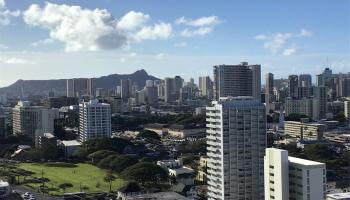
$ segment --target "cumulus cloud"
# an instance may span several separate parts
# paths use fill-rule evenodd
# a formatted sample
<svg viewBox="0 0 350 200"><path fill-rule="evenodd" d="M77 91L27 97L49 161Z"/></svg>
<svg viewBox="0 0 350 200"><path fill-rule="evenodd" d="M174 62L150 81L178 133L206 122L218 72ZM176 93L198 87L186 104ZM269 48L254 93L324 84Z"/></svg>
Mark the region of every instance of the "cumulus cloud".
<svg viewBox="0 0 350 200"><path fill-rule="evenodd" d="M185 42L178 42L180 43L176 43L175 42L174 47L186 47L187 45L187 43Z"/></svg>
<svg viewBox="0 0 350 200"><path fill-rule="evenodd" d="M180 32L180 36L186 37L203 36L208 34L211 33L216 25L221 23L221 20L216 16L201 17L196 19L188 19L183 16L175 20L175 24L182 25L190 26L192 27L191 29L187 28L186 28Z"/></svg>
<svg viewBox="0 0 350 200"><path fill-rule="evenodd" d="M137 41L144 40L166 39L170 37L172 32L172 27L171 25L172 24L160 22L162 23L156 24L153 26L148 26L144 27L134 35L134 39Z"/></svg>
<svg viewBox="0 0 350 200"><path fill-rule="evenodd" d="M290 42L293 39L301 38L310 37L312 36L312 32L305 29L301 29L300 32L296 33L291 32L281 33L269 34L271 35L260 34L255 36L254 39L262 41L264 41L263 47L271 51L271 53L276 54L280 53L281 52L282 54L287 56L296 53L297 49L296 50L295 46L287 48L286 47Z"/></svg>
<svg viewBox="0 0 350 200"><path fill-rule="evenodd" d="M203 28L199 28L194 30L185 29L182 31L181 31L180 35L184 37L202 36L206 35L212 32L213 30L213 28L211 27L201 27Z"/></svg>
<svg viewBox="0 0 350 200"><path fill-rule="evenodd" d="M129 12L121 18L117 25L118 27L118 28L126 30L133 30L142 26L150 19L150 16L141 12L129 11L131 12Z"/></svg>
<svg viewBox="0 0 350 200"><path fill-rule="evenodd" d="M222 23L221 22L217 16L199 17L201 18L195 19L187 19L183 16L175 20L175 23L178 24L182 24L190 26L195 26L199 27L206 26L214 26L220 23Z"/></svg>
<svg viewBox="0 0 350 200"><path fill-rule="evenodd" d="M10 24L10 18L15 17L16 17L20 16L21 12L18 10L13 11L9 10L6 6L5 0L0 0L0 25L1 25L5 26Z"/></svg>
<svg viewBox="0 0 350 200"><path fill-rule="evenodd" d="M111 13L106 10L98 9L91 10L89 9L85 9L79 6L72 6L64 4L60 5L52 3L47 3L43 8L36 4L31 5L24 13L24 21L31 26L47 29L50 31L50 38L65 43L65 51L92 51L114 49L118 49L126 46L132 42L138 42L144 40L167 39L171 34L172 29L170 24L162 23L151 25L145 25L149 19L149 15L144 14L140 12L131 11L122 17L119 21L113 17Z"/></svg>

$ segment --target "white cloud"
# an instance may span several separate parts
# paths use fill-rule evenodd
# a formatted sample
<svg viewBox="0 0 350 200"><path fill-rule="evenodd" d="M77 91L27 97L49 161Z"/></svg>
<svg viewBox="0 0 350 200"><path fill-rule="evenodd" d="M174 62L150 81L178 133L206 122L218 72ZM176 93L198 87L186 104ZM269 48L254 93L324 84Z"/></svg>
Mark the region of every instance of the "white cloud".
<svg viewBox="0 0 350 200"><path fill-rule="evenodd" d="M51 38L47 38L47 39L40 40L36 42L31 43L30 45L36 47L37 46L50 44L54 42L55 41Z"/></svg>
<svg viewBox="0 0 350 200"><path fill-rule="evenodd" d="M0 9L4 7L5 7L5 0L0 0Z"/></svg>
<svg viewBox="0 0 350 200"><path fill-rule="evenodd" d="M221 20L216 16L201 17L196 19L188 19L183 16L175 20L175 24L181 24L189 26L196 27L195 29L190 29L186 28L180 32L180 36L185 37L203 36L208 34L211 33L216 25L221 23Z"/></svg>
<svg viewBox="0 0 350 200"><path fill-rule="evenodd" d="M300 36L303 37L309 37L313 35L313 33L312 32L305 29L302 29L300 32Z"/></svg>
<svg viewBox="0 0 350 200"><path fill-rule="evenodd" d="M43 8L36 4L31 5L24 13L24 20L27 24L38 27L50 30L50 38L65 43L65 51L93 51L113 49L119 49L129 45L130 43L145 40L167 39L171 35L172 29L171 24L161 23L153 25L146 25L146 22L150 19L149 15L144 14L140 12L131 11L124 15L119 22L113 17L111 13L106 10L99 9L91 10L83 8L79 6L72 6L64 4L60 5L52 3L47 3Z"/></svg>
<svg viewBox="0 0 350 200"><path fill-rule="evenodd" d="M163 60L166 55L164 53L160 53L158 54L154 57L158 60Z"/></svg>
<svg viewBox="0 0 350 200"><path fill-rule="evenodd" d="M12 17L16 17L20 16L21 12L19 10L11 11L8 9L7 9L6 5L5 0L0 0L0 25L1 25L5 26L10 24L10 18Z"/></svg>
<svg viewBox="0 0 350 200"><path fill-rule="evenodd" d="M187 19L183 16L177 19L176 19L175 23L178 24L182 24L190 26L195 26L199 27L206 26L214 26L220 23L222 23L221 22L217 16L199 17L201 18L195 19Z"/></svg>
<svg viewBox="0 0 350 200"><path fill-rule="evenodd" d="M295 54L297 50L296 47L291 47L289 48L288 48L283 51L283 55L285 56L289 56Z"/></svg>
<svg viewBox="0 0 350 200"><path fill-rule="evenodd" d="M9 58L1 58L0 56L0 62L6 64L32 64L34 63L27 60L22 58L13 57Z"/></svg>
<svg viewBox="0 0 350 200"><path fill-rule="evenodd" d="M174 47L186 47L187 45L187 43L185 42L178 42L180 43L176 43L175 42Z"/></svg>
<svg viewBox="0 0 350 200"><path fill-rule="evenodd" d="M136 41L145 40L165 39L167 39L171 36L172 32L172 26L170 25L172 24L160 22L162 23L156 24L153 26L148 26L144 27L139 31L135 34L134 38Z"/></svg>
<svg viewBox="0 0 350 200"><path fill-rule="evenodd" d="M121 18L117 25L118 27L118 28L126 30L133 30L142 26L150 19L150 16L141 12L129 11L131 12L129 12Z"/></svg>
<svg viewBox="0 0 350 200"><path fill-rule="evenodd" d="M179 34L184 37L203 36L206 35L212 32L213 30L213 28L211 27L203 27L193 30L185 29Z"/></svg>
<svg viewBox="0 0 350 200"><path fill-rule="evenodd" d="M276 54L281 52L282 54L287 56L296 53L297 50L294 45L293 47L287 48L286 47L290 42L290 40L300 38L306 37L310 37L312 36L312 32L305 29L301 29L299 33L288 32L284 33L277 33L269 35L261 34L255 36L254 39L258 40L265 41L263 47L270 50L272 54Z"/></svg>
<svg viewBox="0 0 350 200"><path fill-rule="evenodd" d="M254 38L254 39L259 40L266 40L267 38L267 36L263 34L259 34L261 35L256 35Z"/></svg>

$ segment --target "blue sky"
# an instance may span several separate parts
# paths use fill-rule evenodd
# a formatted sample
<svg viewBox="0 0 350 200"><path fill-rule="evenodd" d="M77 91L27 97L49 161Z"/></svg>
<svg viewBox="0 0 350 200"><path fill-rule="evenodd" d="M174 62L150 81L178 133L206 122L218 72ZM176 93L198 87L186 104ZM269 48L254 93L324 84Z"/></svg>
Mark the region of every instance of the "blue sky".
<svg viewBox="0 0 350 200"><path fill-rule="evenodd" d="M18 79L45 79L83 77L94 77L115 73L129 73L142 68L151 74L160 77L180 75L186 79L203 75L211 75L213 64L234 64L244 61L262 65L262 72L273 72L276 77L284 77L290 74L308 73L313 74L319 73L326 65L327 57L334 72L350 72L349 52L349 0L339 0L279 1L275 0L261 1L250 1L160 0L124 0L56 0L46 1L0 0L0 86L8 85Z"/></svg>

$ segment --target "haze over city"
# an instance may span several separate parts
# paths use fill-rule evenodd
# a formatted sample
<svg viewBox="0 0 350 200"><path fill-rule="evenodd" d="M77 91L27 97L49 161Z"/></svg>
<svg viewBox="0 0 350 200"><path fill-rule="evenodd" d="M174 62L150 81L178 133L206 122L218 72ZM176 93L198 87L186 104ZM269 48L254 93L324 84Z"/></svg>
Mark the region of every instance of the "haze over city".
<svg viewBox="0 0 350 200"><path fill-rule="evenodd" d="M350 200L350 0L299 0L289 1L271 0L261 1L225 0L221 1L189 0L0 0L0 199L13 200L209 200Z"/></svg>
<svg viewBox="0 0 350 200"><path fill-rule="evenodd" d="M115 73L131 73L142 68L151 74L160 78L176 74L187 78L212 74L212 65L246 61L262 65L262 73L273 71L276 77L286 77L290 73L307 73L316 74L328 64L338 73L348 68L349 62L349 1L341 0L335 4L331 1L295 1L291 2L269 1L227 1L220 3L209 1L156 1L151 3L133 0L129 1L107 0L42 1L0 0L0 86L6 86L20 79L49 79L83 77L95 77Z"/></svg>

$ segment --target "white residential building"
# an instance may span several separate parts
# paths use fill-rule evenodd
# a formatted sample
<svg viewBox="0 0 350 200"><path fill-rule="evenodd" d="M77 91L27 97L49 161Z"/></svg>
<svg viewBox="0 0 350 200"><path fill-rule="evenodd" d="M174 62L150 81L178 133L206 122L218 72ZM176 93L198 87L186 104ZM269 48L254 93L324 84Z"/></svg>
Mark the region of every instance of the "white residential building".
<svg viewBox="0 0 350 200"><path fill-rule="evenodd" d="M111 138L111 109L109 104L103 103L99 103L98 100L91 100L88 102L84 102L79 105L79 129L80 141L82 142L86 141L90 139L103 138Z"/></svg>
<svg viewBox="0 0 350 200"><path fill-rule="evenodd" d="M266 153L264 166L265 182L265 200L320 200L325 199L326 193L326 167L324 163L317 162L288 156L288 151L272 148L267 148Z"/></svg>
<svg viewBox="0 0 350 200"><path fill-rule="evenodd" d="M36 135L41 135L46 132L54 132L54 120L58 115L58 110L47 108L40 106L32 106L30 101L19 101L17 105L12 109L13 115L13 133L16 135L28 135L34 139L35 139Z"/></svg>
<svg viewBox="0 0 350 200"><path fill-rule="evenodd" d="M229 98L223 98L218 101L212 101L213 107L207 107L207 154L208 160L207 169L208 199L225 200L223 199L237 200L244 199L259 200L264 199L264 171L263 166L266 143L266 112L265 106L258 101L253 99L253 97L233 97Z"/></svg>

